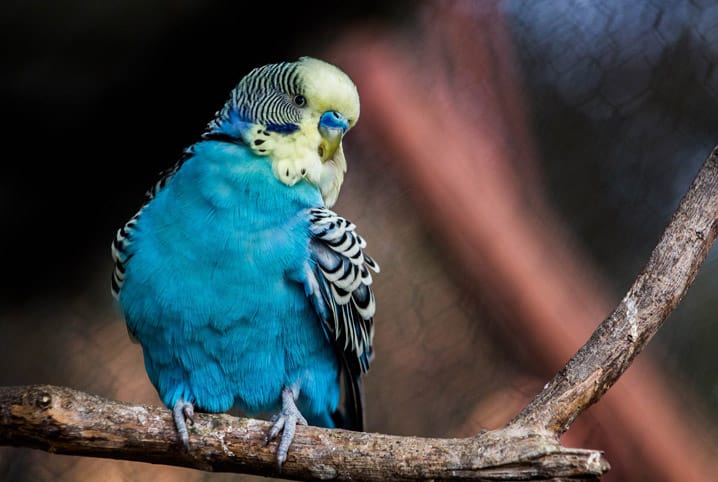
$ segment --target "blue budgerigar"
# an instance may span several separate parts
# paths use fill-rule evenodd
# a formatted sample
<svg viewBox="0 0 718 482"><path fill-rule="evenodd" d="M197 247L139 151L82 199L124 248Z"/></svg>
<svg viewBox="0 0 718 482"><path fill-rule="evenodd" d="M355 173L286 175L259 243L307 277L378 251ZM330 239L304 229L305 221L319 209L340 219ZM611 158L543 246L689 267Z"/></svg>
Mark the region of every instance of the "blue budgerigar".
<svg viewBox="0 0 718 482"><path fill-rule="evenodd" d="M362 376L372 359L374 303L371 271L378 272L378 264L363 251L367 243L355 232L355 225L330 210L336 200L347 168L341 138L359 119L359 95L349 76L331 64L304 56L298 60L257 67L241 80L200 137L148 192L146 204L118 231L111 248L115 264L111 288L127 323L129 334L142 345L146 370L162 401L172 410L181 441L189 448L188 426L196 410L221 413L236 406L247 414L275 413L268 441L282 434L276 455L280 466L286 458L297 423L363 430Z"/></svg>

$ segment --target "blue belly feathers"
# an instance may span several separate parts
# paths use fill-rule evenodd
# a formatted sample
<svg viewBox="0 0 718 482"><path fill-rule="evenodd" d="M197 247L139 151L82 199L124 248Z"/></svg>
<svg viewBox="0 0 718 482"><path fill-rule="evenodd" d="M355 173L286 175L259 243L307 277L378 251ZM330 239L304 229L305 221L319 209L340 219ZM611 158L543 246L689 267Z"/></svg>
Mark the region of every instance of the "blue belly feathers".
<svg viewBox="0 0 718 482"><path fill-rule="evenodd" d="M301 284L304 268L309 258L309 221L305 210L324 205L318 189L304 181L290 188L277 181L267 160L251 153L245 146L206 140L193 146L193 154L145 207L137 219L136 232L127 249L126 273L120 296L129 330L142 344L147 372L165 404L170 408L180 399L195 404L200 411L221 412L236 406L250 415L279 409L282 386L302 385L298 405L311 424L332 426L330 415L339 402L339 368L337 357Z"/></svg>

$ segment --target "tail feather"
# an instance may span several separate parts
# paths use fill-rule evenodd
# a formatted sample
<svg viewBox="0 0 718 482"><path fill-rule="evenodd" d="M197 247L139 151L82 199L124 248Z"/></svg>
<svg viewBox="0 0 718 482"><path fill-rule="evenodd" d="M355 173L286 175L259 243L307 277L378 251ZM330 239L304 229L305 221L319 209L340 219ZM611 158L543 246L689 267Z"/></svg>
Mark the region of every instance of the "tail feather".
<svg viewBox="0 0 718 482"><path fill-rule="evenodd" d="M342 428L355 431L364 431L364 402L363 383L360 374L352 374L346 358L343 358L342 382L344 399L342 403L343 407L332 413L331 417L336 427Z"/></svg>

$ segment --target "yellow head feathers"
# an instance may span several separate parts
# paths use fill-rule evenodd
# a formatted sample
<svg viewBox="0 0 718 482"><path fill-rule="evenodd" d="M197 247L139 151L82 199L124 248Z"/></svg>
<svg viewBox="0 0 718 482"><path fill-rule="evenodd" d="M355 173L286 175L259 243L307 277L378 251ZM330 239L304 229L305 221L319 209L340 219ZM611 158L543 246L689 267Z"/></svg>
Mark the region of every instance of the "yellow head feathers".
<svg viewBox="0 0 718 482"><path fill-rule="evenodd" d="M347 118L351 128L355 125L359 117L360 111L359 95L355 85L345 73L333 65L318 59L307 57L301 57L297 62L297 71L300 76L305 96L308 102L308 106L321 113L328 111L338 111Z"/></svg>

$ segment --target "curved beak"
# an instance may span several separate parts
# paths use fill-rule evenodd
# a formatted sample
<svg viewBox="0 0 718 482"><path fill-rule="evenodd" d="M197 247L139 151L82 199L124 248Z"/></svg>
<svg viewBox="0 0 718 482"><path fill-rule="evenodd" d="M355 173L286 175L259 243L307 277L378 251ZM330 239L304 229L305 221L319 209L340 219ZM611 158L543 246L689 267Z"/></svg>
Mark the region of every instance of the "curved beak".
<svg viewBox="0 0 718 482"><path fill-rule="evenodd" d="M341 144L342 139L349 127L349 121L341 113L334 111L326 111L321 117L318 125L318 129L322 139L318 149L318 153L323 163L332 158Z"/></svg>

